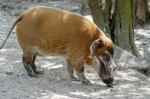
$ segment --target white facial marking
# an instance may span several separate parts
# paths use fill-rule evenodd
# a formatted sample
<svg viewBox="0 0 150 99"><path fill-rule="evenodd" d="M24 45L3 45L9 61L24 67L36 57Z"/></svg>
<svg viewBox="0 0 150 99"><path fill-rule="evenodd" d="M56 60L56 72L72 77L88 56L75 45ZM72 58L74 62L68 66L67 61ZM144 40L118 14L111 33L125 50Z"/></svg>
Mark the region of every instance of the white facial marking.
<svg viewBox="0 0 150 99"><path fill-rule="evenodd" d="M107 69L112 70L110 71L111 73L112 74L114 66L115 68L116 66L112 57L110 53L108 52L104 52L108 54L106 55L109 55L110 60L109 61L105 61L103 58L103 56L99 56L99 59L103 62Z"/></svg>
<svg viewBox="0 0 150 99"><path fill-rule="evenodd" d="M95 55L92 60L92 65L95 70L99 72L100 68L100 62L99 61L96 57Z"/></svg>

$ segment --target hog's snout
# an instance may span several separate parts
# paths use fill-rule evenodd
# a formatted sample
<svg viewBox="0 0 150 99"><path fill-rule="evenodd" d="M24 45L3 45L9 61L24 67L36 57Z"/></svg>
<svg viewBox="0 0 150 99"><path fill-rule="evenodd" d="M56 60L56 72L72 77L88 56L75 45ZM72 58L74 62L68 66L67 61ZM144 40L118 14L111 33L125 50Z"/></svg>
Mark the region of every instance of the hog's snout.
<svg viewBox="0 0 150 99"><path fill-rule="evenodd" d="M103 79L103 81L106 85L107 83L107 87L112 87L112 84L114 80L114 78L110 78L106 79Z"/></svg>

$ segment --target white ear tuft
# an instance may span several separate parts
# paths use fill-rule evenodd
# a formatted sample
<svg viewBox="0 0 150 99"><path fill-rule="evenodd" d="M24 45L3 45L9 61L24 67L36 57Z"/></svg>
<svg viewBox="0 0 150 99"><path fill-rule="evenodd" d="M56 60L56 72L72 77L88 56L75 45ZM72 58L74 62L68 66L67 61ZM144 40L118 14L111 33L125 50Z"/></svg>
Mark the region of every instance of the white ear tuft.
<svg viewBox="0 0 150 99"><path fill-rule="evenodd" d="M101 45L101 41L102 40L98 39L96 40L91 44L90 49L90 54L89 58L92 58L93 56L93 54L96 48L100 48L102 44Z"/></svg>

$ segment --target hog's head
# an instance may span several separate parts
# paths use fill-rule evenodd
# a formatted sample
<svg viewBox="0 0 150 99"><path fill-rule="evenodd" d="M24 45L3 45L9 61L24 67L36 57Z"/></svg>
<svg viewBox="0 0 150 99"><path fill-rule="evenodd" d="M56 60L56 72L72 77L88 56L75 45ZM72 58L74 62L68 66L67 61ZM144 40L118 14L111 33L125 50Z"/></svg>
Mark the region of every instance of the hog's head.
<svg viewBox="0 0 150 99"><path fill-rule="evenodd" d="M107 36L103 36L105 37L102 37L94 41L90 47L90 51L91 55L89 56L91 56L93 61L92 60L92 65L97 72L99 76L102 80L103 82L107 84L108 87L111 87L114 79L113 76L112 72L113 74L114 60L113 62L114 47L112 42Z"/></svg>

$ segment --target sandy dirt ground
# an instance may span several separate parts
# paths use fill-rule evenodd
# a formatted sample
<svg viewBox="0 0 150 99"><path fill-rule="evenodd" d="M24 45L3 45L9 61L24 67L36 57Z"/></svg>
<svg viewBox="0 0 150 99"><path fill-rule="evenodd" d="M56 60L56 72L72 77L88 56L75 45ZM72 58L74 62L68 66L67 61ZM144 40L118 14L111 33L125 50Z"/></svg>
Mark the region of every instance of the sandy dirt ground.
<svg viewBox="0 0 150 99"><path fill-rule="evenodd" d="M34 78L28 77L24 68L21 61L22 56L22 52L20 47L16 39L15 30L12 33L4 47L0 52L0 99L150 99L150 78L142 74L135 70L131 69L122 69L115 71L114 75L115 79L113 88L109 88L103 83L101 81L94 70L90 67L86 67L86 71L85 74L88 79L94 84L92 85L84 85L79 82L71 81L69 78L68 71L67 71L65 59L62 57L38 57L36 64L38 64L38 67L44 69L44 74L39 76L40 77ZM6 3L0 2L0 45L5 38L10 28L15 20L17 16L24 12L24 11L30 7L39 6L48 6L55 7L75 12L79 12L80 3L76 2L72 2L71 0L60 0L62 1L44 2L40 3L36 2L33 3L29 2L20 2L19 4L15 2ZM141 28L135 29L136 38L135 38L137 46L141 54L150 62L150 27L148 24L145 28Z"/></svg>

